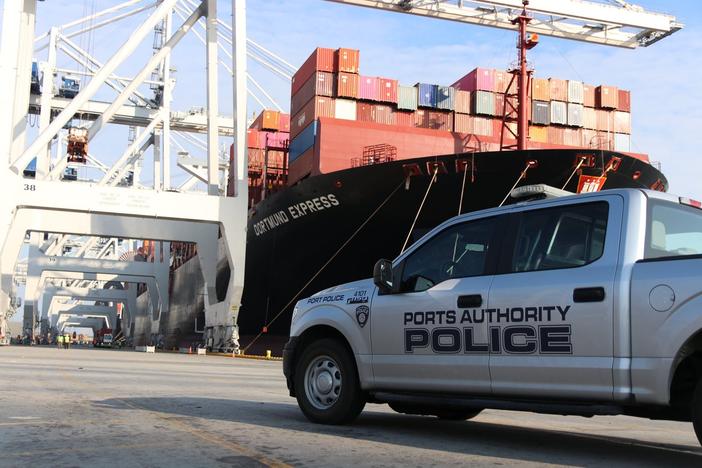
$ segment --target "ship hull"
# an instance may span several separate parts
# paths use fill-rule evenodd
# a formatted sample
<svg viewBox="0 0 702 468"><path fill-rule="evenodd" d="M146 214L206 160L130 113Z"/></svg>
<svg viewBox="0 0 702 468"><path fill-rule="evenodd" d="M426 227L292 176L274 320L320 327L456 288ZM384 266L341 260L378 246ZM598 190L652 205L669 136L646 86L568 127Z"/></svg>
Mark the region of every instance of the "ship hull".
<svg viewBox="0 0 702 468"><path fill-rule="evenodd" d="M543 183L576 192L580 175L600 176L606 171L607 178L603 188L650 188L667 189L667 181L659 171L644 161L615 152L576 150L539 150L492 153L471 153L410 159L350 169L309 178L262 201L252 210L248 225L245 286L238 322L242 336L264 334L283 336L288 334L292 310L297 300L334 285L371 276L374 263L380 258L393 259L400 253L409 233L408 245L445 220L458 214L459 206L462 213L493 207L501 203L530 161L538 161L517 185ZM586 166L577 168L582 154L591 155ZM436 178L429 188L435 170ZM409 232L416 217L415 228Z"/></svg>

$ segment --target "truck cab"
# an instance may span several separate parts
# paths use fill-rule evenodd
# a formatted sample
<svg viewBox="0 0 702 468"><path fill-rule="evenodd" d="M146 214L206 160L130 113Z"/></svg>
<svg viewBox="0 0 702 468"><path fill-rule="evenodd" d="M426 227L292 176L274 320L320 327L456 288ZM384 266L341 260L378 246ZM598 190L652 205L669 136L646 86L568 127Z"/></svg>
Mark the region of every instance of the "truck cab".
<svg viewBox="0 0 702 468"><path fill-rule="evenodd" d="M462 419L472 417L487 407L561 414L627 414L656 418L694 421L697 434L702 434L702 287L699 280L702 267L702 204L659 192L629 189L553 198L491 209L456 217L441 224L392 261L380 260L376 265L373 278L331 288L297 303L291 323L291 338L284 352L284 366L289 388L307 417L322 424L352 421L366 402L388 403L399 412Z"/></svg>

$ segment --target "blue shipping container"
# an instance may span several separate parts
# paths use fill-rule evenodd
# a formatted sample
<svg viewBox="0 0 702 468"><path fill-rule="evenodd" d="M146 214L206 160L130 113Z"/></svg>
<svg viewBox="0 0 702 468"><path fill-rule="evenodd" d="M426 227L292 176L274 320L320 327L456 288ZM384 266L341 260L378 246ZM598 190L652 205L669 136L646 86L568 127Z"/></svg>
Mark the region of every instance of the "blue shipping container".
<svg viewBox="0 0 702 468"><path fill-rule="evenodd" d="M318 122L316 119L304 129L290 142L289 151L289 162L292 162L300 156L311 147L314 145L317 133Z"/></svg>
<svg viewBox="0 0 702 468"><path fill-rule="evenodd" d="M451 87L447 86L437 86L437 108L447 110L454 110L455 102L455 89Z"/></svg>
<svg viewBox="0 0 702 468"><path fill-rule="evenodd" d="M418 88L418 107L426 107L437 108L437 95L438 87L437 85L422 83L418 83L414 86Z"/></svg>

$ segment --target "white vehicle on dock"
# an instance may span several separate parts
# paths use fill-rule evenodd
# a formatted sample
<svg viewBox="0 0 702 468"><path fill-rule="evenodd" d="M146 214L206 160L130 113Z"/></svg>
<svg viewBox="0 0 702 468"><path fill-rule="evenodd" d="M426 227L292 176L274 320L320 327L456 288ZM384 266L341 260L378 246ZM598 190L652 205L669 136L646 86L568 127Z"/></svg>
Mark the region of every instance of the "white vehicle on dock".
<svg viewBox="0 0 702 468"><path fill-rule="evenodd" d="M354 420L367 402L386 403L400 413L432 415L449 419L469 419L487 408L589 416L624 414L656 419L692 421L697 435L702 440L702 203L649 190L628 189L559 197L491 209L455 217L438 226L393 261L381 260L375 265L374 278L333 287L298 302L293 315L289 342L284 349L284 370L290 392L310 421L337 425Z"/></svg>

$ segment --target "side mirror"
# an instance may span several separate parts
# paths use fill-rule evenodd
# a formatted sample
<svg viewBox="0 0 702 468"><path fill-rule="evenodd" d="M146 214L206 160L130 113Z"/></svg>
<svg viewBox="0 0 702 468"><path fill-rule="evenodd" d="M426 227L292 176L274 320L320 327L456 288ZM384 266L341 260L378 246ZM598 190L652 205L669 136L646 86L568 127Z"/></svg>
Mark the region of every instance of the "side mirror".
<svg viewBox="0 0 702 468"><path fill-rule="evenodd" d="M391 292L393 288L393 277L392 262L388 260L382 259L375 263L373 275L374 283L379 289L380 293L387 294Z"/></svg>

